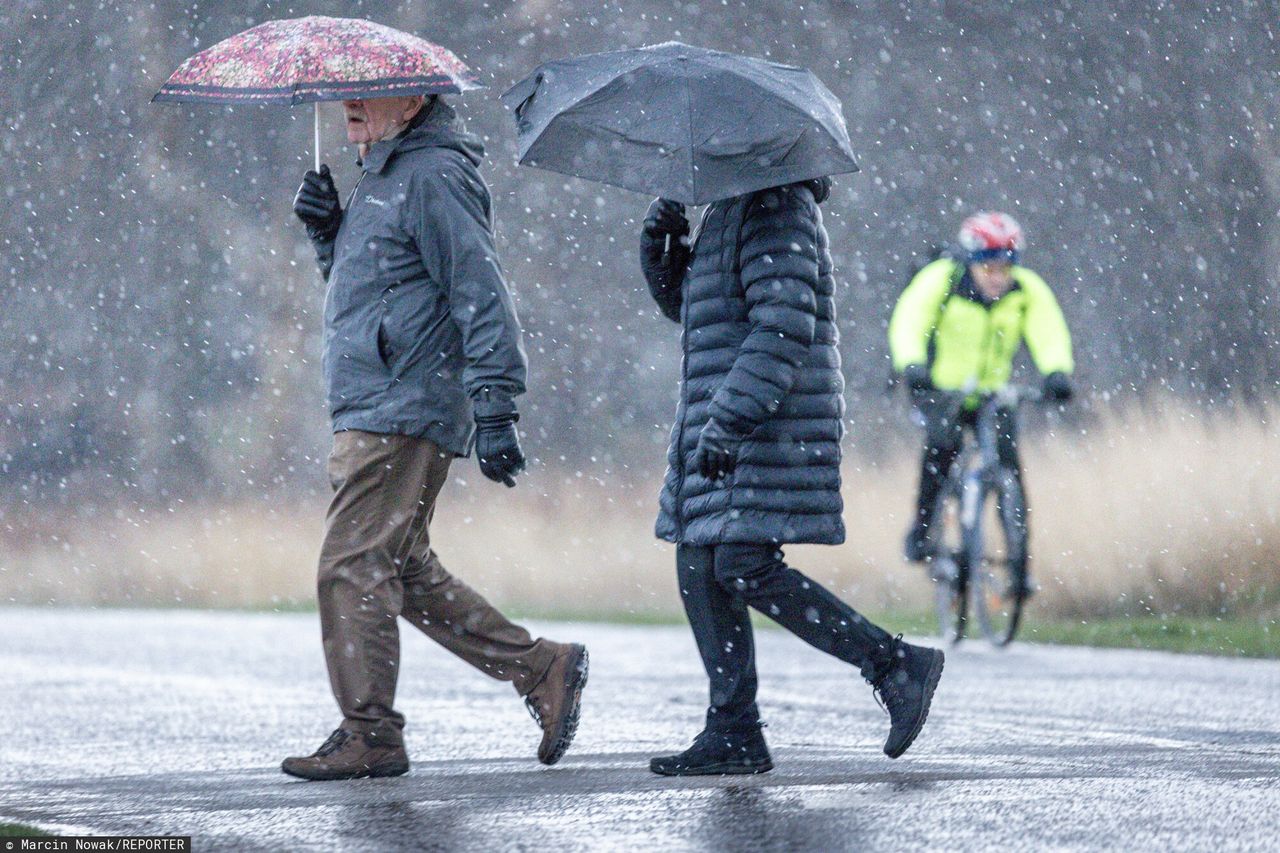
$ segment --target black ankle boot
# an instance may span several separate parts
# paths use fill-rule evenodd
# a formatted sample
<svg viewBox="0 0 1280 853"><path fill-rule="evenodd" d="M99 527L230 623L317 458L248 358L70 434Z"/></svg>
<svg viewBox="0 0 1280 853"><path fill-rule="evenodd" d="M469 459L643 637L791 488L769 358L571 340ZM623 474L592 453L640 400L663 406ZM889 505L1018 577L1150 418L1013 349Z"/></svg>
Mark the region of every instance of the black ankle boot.
<svg viewBox="0 0 1280 853"><path fill-rule="evenodd" d="M690 748L679 754L652 758L650 766L651 771L659 775L670 776L756 774L770 771L773 766L766 742L759 728L743 731L721 732L706 729L697 736Z"/></svg>
<svg viewBox="0 0 1280 853"><path fill-rule="evenodd" d="M890 716L891 730L884 746L884 753L893 759L901 756L917 737L928 715L930 704L944 665L944 653L940 650L904 643L899 634L890 645L891 664L870 682Z"/></svg>

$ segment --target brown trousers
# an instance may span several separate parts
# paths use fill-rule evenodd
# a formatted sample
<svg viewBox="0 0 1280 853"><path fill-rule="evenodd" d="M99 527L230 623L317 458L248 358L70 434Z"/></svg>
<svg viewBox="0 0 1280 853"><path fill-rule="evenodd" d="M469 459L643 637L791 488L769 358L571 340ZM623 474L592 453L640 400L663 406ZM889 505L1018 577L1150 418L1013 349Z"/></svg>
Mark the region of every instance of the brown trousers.
<svg viewBox="0 0 1280 853"><path fill-rule="evenodd" d="M350 730L377 733L399 741L405 718L393 709L399 662L398 616L403 616L432 639L489 676L512 683L521 696L528 694L550 667L557 645L544 639L534 641L525 629L512 623L469 586L447 573L429 544L428 528L438 494L447 478L451 457L428 439L345 430L336 434L327 469L334 493L327 515L325 535L319 562L318 595L324 650L333 691Z"/></svg>

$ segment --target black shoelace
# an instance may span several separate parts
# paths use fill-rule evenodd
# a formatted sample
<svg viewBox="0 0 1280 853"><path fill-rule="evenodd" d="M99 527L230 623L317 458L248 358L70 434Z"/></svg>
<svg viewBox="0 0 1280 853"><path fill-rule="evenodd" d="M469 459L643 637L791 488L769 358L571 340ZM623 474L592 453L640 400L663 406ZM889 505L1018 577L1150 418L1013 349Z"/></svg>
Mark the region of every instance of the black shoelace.
<svg viewBox="0 0 1280 853"><path fill-rule="evenodd" d="M890 663L871 683L873 687L873 695L877 703L885 713L892 716L888 706L896 697L896 686L888 677L897 664L899 650L903 644L903 634L897 634L891 641L888 651Z"/></svg>
<svg viewBox="0 0 1280 853"><path fill-rule="evenodd" d="M319 757L327 756L341 748L350 737L350 733L343 729L336 729L314 754Z"/></svg>

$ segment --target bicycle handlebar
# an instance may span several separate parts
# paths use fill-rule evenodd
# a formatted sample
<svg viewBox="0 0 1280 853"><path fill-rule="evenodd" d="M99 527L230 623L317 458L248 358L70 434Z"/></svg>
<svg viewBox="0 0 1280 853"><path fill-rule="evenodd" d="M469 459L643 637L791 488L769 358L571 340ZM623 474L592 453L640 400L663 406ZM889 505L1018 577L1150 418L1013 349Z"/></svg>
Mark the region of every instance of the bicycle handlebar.
<svg viewBox="0 0 1280 853"><path fill-rule="evenodd" d="M1010 384L994 391L980 392L975 389L944 390L938 389L931 392L935 400L946 403L948 408L953 414L963 406L965 401L974 396L979 398L979 408L992 404L999 408L1014 409L1024 403L1041 403L1047 400L1041 387L1022 384Z"/></svg>
<svg viewBox="0 0 1280 853"><path fill-rule="evenodd" d="M984 395L985 399L993 399L1001 406L1013 408L1022 403L1039 403L1046 399L1042 388L1034 386L1014 384L1010 384L994 392Z"/></svg>

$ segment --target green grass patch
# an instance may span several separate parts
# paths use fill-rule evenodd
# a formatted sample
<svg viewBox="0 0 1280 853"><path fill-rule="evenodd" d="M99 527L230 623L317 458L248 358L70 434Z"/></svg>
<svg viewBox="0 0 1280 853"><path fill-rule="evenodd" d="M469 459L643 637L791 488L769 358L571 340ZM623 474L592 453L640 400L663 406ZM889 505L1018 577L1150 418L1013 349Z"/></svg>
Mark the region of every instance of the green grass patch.
<svg viewBox="0 0 1280 853"><path fill-rule="evenodd" d="M1248 617L1201 618L1177 616L1116 617L1074 620L1037 618L1033 615L1022 626L1015 641L1063 645L1124 648L1243 657L1280 658L1280 619ZM635 625L677 625L686 623L683 614L657 611L551 610L511 608L513 618L573 622L594 622ZM867 613L869 618L892 633L928 637L936 634L936 623L932 614L927 612ZM753 622L758 628L769 629L778 627L775 622L753 612ZM971 636L966 642L986 642L979 636Z"/></svg>
<svg viewBox="0 0 1280 853"><path fill-rule="evenodd" d="M1038 618L1032 613L1019 631L1014 641L1064 645L1138 649L1241 657L1280 658L1280 620L1273 618L1236 616L1224 617L1149 616L1092 618L1075 620ZM890 613L873 616L889 631L927 637L937 632L933 616L926 613ZM981 637L972 637L966 641L984 642Z"/></svg>
<svg viewBox="0 0 1280 853"><path fill-rule="evenodd" d="M909 636L922 637L933 636L937 634L937 621L932 613L922 611L920 612L904 612L870 613L864 614L871 620L893 634L903 634Z"/></svg>
<svg viewBox="0 0 1280 853"><path fill-rule="evenodd" d="M1173 616L1169 617L1146 617L1047 622L1032 620L1020 634L1021 639L1038 642L1101 647L1133 648L1242 657L1280 658L1280 621L1255 618L1197 618Z"/></svg>
<svg viewBox="0 0 1280 853"><path fill-rule="evenodd" d="M43 832L33 827L17 823L0 822L0 837L18 837L23 836L52 837L49 833Z"/></svg>

